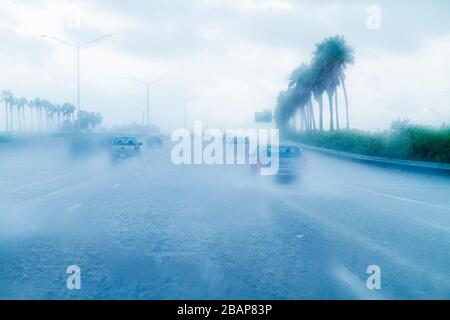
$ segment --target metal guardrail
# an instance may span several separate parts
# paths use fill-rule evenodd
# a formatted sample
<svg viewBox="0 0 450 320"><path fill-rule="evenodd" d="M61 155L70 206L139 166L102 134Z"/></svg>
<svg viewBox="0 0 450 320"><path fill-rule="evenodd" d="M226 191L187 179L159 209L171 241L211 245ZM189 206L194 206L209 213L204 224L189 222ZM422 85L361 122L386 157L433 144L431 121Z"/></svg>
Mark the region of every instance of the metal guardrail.
<svg viewBox="0 0 450 320"><path fill-rule="evenodd" d="M357 154L312 146L300 143L301 147L313 151L321 153L330 155L335 157L357 161L364 162L386 166L391 166L400 167L408 169L426 171L431 171L443 173L450 174L450 164L431 162L414 161L406 160L384 158L382 157L369 156Z"/></svg>

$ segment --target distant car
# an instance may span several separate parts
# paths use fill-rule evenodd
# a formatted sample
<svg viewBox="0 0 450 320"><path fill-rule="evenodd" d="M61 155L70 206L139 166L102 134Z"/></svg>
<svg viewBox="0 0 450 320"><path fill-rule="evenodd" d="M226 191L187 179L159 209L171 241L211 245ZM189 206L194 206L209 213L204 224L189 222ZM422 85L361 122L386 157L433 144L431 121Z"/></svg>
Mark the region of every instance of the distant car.
<svg viewBox="0 0 450 320"><path fill-rule="evenodd" d="M250 138L247 136L232 136L224 135L224 143L236 145L242 144L249 145L250 143Z"/></svg>
<svg viewBox="0 0 450 320"><path fill-rule="evenodd" d="M149 136L146 140L146 146L151 148L152 147L161 147L163 143L163 140L161 136L155 135L153 136Z"/></svg>
<svg viewBox="0 0 450 320"><path fill-rule="evenodd" d="M125 159L137 156L141 154L142 143L138 141L135 137L115 137L112 141L111 147L110 148L110 152L112 160L116 160Z"/></svg>
<svg viewBox="0 0 450 320"><path fill-rule="evenodd" d="M81 157L93 154L97 151L100 150L100 144L91 137L87 137L79 136L81 137L76 137L70 140L70 148L72 156L79 157Z"/></svg>
<svg viewBox="0 0 450 320"><path fill-rule="evenodd" d="M264 148L264 151L268 157L272 157L276 154L278 154L279 163L278 167L279 167L276 177L280 180L292 180L298 177L302 169L306 168L306 161L304 157L303 153L300 147L292 143L280 143L277 148L270 146L258 147L258 154L259 152L259 148ZM262 167L268 167L270 164L263 164L258 157L256 168L258 173Z"/></svg>

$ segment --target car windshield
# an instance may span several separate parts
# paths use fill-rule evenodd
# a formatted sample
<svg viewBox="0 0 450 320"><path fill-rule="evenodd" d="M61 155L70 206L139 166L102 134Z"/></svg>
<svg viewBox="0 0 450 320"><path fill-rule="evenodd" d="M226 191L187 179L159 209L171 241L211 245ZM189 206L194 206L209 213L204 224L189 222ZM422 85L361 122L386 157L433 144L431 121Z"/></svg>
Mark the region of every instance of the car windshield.
<svg viewBox="0 0 450 320"><path fill-rule="evenodd" d="M261 301L268 299L354 299L450 299L450 0L423 1L251 0L170 0L166 1L0 0L0 107L0 300L75 299L115 300L144 299L189 299L190 303L169 303L170 317L201 319L227 318L219 303L192 303L201 299L232 300L230 318L260 319L250 303L234 303L238 299ZM211 306L211 316L177 313L176 306ZM283 319L274 303L274 313L260 317ZM72 284L78 265L80 290ZM296 308L299 318L305 310Z"/></svg>

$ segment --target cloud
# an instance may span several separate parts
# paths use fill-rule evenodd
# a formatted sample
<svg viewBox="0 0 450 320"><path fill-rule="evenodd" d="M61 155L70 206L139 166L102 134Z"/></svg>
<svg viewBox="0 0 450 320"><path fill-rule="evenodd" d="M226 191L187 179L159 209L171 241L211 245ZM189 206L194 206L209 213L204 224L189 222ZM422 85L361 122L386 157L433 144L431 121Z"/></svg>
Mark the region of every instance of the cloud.
<svg viewBox="0 0 450 320"><path fill-rule="evenodd" d="M286 86L285 80L293 68L303 62L308 62L315 43L327 36L342 33L356 50L356 64L348 69L348 86L352 111L352 124L357 127L374 129L387 127L394 117L408 117L424 123L437 124L440 120L434 115L420 113L425 103L445 113L447 97L441 91L450 86L446 76L449 70L448 56L449 4L437 0L436 5L418 4L421 12L416 12L409 2L378 1L383 13L382 29L376 32L366 29L366 8L373 3L369 1L339 1L210 0L174 0L166 1L136 0L132 2L107 0L87 1L17 1L5 0L0 4L0 35L4 41L0 42L0 89L9 88L19 95L30 97L41 96L59 103L75 100L75 54L73 50L56 42L44 40L38 36L44 33L79 43L112 32L115 36L81 51L81 99L83 108L103 113L107 125L141 120L142 109L145 104L145 91L138 85L124 79L126 75L150 80L162 75L166 77L151 90L152 118L165 128L170 129L182 125L183 104L178 96L194 96L188 104L190 120L208 118L210 125L225 126L250 125L254 111L273 107L279 90ZM439 19L428 19L434 15Z"/></svg>

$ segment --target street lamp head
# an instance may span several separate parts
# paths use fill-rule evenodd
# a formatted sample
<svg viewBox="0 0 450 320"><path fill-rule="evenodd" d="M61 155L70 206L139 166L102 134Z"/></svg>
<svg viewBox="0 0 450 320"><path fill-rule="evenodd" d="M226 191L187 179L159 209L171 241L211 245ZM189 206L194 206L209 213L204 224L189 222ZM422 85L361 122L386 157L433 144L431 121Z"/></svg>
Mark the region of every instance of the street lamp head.
<svg viewBox="0 0 450 320"><path fill-rule="evenodd" d="M79 48L89 46L91 44L99 41L109 37L111 37L115 34L106 34L104 35L103 35L97 38L86 42L80 45L78 45Z"/></svg>

